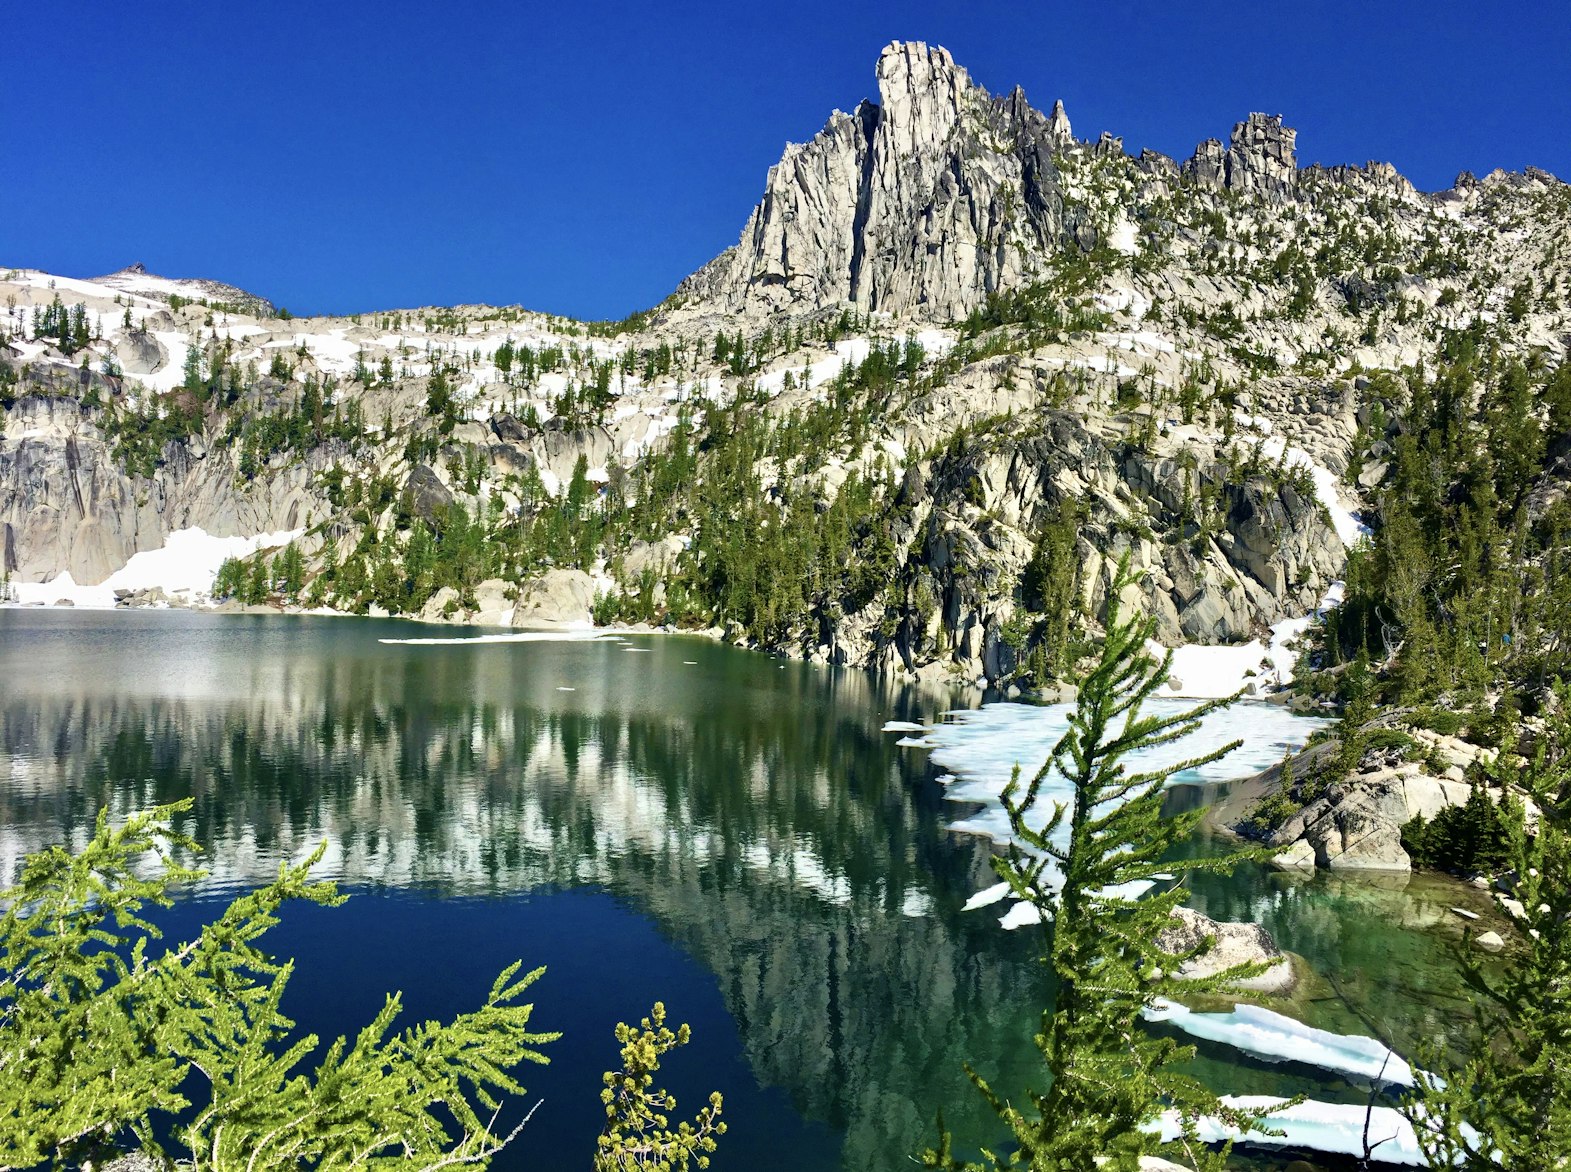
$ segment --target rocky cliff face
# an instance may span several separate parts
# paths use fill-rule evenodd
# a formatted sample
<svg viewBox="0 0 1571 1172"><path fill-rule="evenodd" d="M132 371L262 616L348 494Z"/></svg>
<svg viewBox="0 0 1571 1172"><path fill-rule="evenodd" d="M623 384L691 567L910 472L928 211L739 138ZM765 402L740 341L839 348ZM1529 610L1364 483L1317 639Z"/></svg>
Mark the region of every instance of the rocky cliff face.
<svg viewBox="0 0 1571 1172"><path fill-rule="evenodd" d="M1148 150L1131 159L1115 135L1077 142L1061 104L1042 114L1018 91L992 98L940 48L896 43L876 63L878 94L782 155L738 244L692 275L669 302L614 329L489 306L394 310L354 319L279 320L227 287L180 284L209 303L177 304L159 277L129 271L87 282L22 270L0 278L0 572L31 585L65 571L92 583L189 525L223 537L303 529L309 579L340 607L492 621L583 618L596 600L626 603L644 620L725 629L739 640L833 662L1017 683L1023 656L1042 644L1040 602L1024 582L1051 526L1071 513L1077 627L1091 630L1120 556L1147 572L1140 593L1165 642L1247 643L1281 620L1309 613L1342 570L1357 513L1381 487L1391 437L1372 434L1397 371L1434 365L1460 330L1489 330L1491 344L1539 365L1563 363L1571 330L1571 189L1541 171L1460 178L1452 191L1423 195L1387 165L1296 169L1296 134L1277 117L1253 114L1182 164ZM803 531L843 522L850 534L816 566L784 558L736 591L731 554L750 572L793 511ZM57 298L85 313L86 339L41 333L37 318ZM429 564L461 543L475 562L434 581ZM726 476L730 498L705 491Z"/></svg>
<svg viewBox="0 0 1571 1172"><path fill-rule="evenodd" d="M1280 198L1294 192L1297 182L1295 151L1296 131L1283 126L1281 117L1252 112L1246 120L1235 124L1228 147L1225 151L1218 140L1210 139L1200 144L1195 153L1182 167L1183 174L1197 182L1218 188Z"/></svg>
<svg viewBox="0 0 1571 1172"><path fill-rule="evenodd" d="M1047 117L1031 107L1020 90L994 100L941 48L899 42L884 49L877 66L879 102L863 101L850 116L838 112L810 143L790 146L769 173L764 196L747 223L740 242L684 283L677 295L757 311L816 309L848 303L875 311L945 320L965 314L989 293L1027 279L1069 231L1052 156L1074 140L1061 103Z"/></svg>
<svg viewBox="0 0 1571 1172"><path fill-rule="evenodd" d="M326 516L326 503L310 491L314 476L333 461L329 451L265 474L257 484L238 477L232 452L199 438L169 445L158 475L141 479L127 471L100 430L93 411L71 396L36 394L21 398L4 417L11 440L0 444L0 573L33 582L68 572L77 584L99 584L138 552L160 548L171 532L195 526L220 537L300 529L311 515Z"/></svg>

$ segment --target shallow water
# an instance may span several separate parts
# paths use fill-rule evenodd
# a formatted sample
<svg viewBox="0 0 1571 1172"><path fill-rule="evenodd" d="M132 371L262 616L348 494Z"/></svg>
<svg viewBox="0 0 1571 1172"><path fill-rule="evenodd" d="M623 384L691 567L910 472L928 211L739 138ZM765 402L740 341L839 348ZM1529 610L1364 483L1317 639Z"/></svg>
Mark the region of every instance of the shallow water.
<svg viewBox="0 0 1571 1172"><path fill-rule="evenodd" d="M389 989L403 989L410 1017L446 1016L473 1005L507 962L549 966L534 995L539 1027L566 1031L547 1068L525 1070L524 1081L545 1103L498 1168L586 1163L600 1124L599 1073L615 1060L614 1023L641 1015L656 998L694 1026L694 1044L671 1060L671 1082L689 1111L720 1088L730 1126L716 1169L897 1169L933 1138L938 1108L966 1146L997 1135L961 1068L969 1059L1000 1088L1024 1088L1037 1071L1029 1039L1052 987L1033 958L1039 934L1000 931L995 910L961 913L961 904L990 878L987 840L948 829L980 808L948 801L925 751L898 747L886 721L930 723L957 701L848 672L774 660L690 638L412 645L378 641L454 633L387 621L136 612L0 611L0 875L45 842L84 839L101 804L117 814L190 795L196 804L182 827L205 846L210 879L172 914L177 929L212 915L227 892L272 876L279 861L330 843L321 871L354 893L342 909L289 908L270 946L300 961L285 1007L304 1026L329 1036L358 1028ZM1445 1029L1457 996L1432 900L1316 879L1306 884L1251 867L1233 878L1196 880L1194 903L1218 918L1258 918L1335 982L1300 1008L1317 1026L1362 1032L1365 1016L1408 1039ZM1196 1066L1219 1090L1357 1100L1358 1087L1313 1068L1263 1063L1207 1043Z"/></svg>

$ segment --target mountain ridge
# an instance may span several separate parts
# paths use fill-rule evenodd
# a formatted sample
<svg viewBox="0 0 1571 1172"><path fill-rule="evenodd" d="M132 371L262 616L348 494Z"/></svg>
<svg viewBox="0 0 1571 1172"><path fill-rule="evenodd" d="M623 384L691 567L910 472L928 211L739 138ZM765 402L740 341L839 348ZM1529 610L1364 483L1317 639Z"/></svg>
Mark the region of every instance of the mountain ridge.
<svg viewBox="0 0 1571 1172"><path fill-rule="evenodd" d="M739 242L690 276L664 304L619 323L582 323L512 307L466 306L288 320L23 272L10 273L0 353L0 571L32 597L65 570L87 587L194 526L221 540L297 533L299 587L248 579L242 593L297 605L505 622L597 617L715 629L740 642L828 662L1023 687L1048 685L1073 665L1076 630L1092 631L1120 556L1145 571L1140 596L1168 645L1233 643L1260 691L1284 681L1280 625L1305 622L1343 572L1359 514L1376 523L1414 405L1460 340L1547 385L1569 342L1568 188L1543 172L1499 173L1425 196L1386 165L1297 168L1296 137L1278 116L1252 115L1181 163L1149 151L1130 158L1114 136L1077 140L1061 103L1044 115L1017 89L994 99L941 49L896 43L878 61L879 100L833 115L817 138L785 149ZM1559 499L1554 465L1533 468L1535 500Z"/></svg>

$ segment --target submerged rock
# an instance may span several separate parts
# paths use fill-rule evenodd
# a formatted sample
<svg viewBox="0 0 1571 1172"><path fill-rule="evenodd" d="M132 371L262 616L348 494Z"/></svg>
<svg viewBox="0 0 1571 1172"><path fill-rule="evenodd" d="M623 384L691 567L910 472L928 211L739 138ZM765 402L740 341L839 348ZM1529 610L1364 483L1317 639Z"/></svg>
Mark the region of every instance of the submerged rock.
<svg viewBox="0 0 1571 1172"><path fill-rule="evenodd" d="M1296 979L1291 959L1282 952L1266 929L1258 924L1216 921L1191 908L1179 907L1172 911L1172 922L1157 938L1157 946L1170 953L1184 953L1200 947L1210 938L1210 948L1185 962L1173 975L1180 980L1198 980L1213 976L1241 964L1268 963L1272 966L1259 975L1234 982L1239 990L1271 994L1286 994L1294 988Z"/></svg>

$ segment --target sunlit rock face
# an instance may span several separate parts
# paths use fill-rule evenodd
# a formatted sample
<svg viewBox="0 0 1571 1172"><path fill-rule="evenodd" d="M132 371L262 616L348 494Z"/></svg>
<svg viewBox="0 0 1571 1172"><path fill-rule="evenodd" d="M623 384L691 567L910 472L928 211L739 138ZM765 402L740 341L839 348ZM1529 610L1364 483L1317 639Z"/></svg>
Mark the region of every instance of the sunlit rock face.
<svg viewBox="0 0 1571 1172"><path fill-rule="evenodd" d="M937 321L965 315L991 292L1026 279L1038 261L1058 250L1068 228L1052 155L1074 141L1061 103L1048 116L1031 107L1019 89L995 100L942 48L909 42L886 46L877 63L878 102L864 101L849 115L837 112L810 143L790 145L767 178L764 197L754 210L739 243L689 280L679 292L742 309L813 308L846 303L893 314L916 313Z"/></svg>

